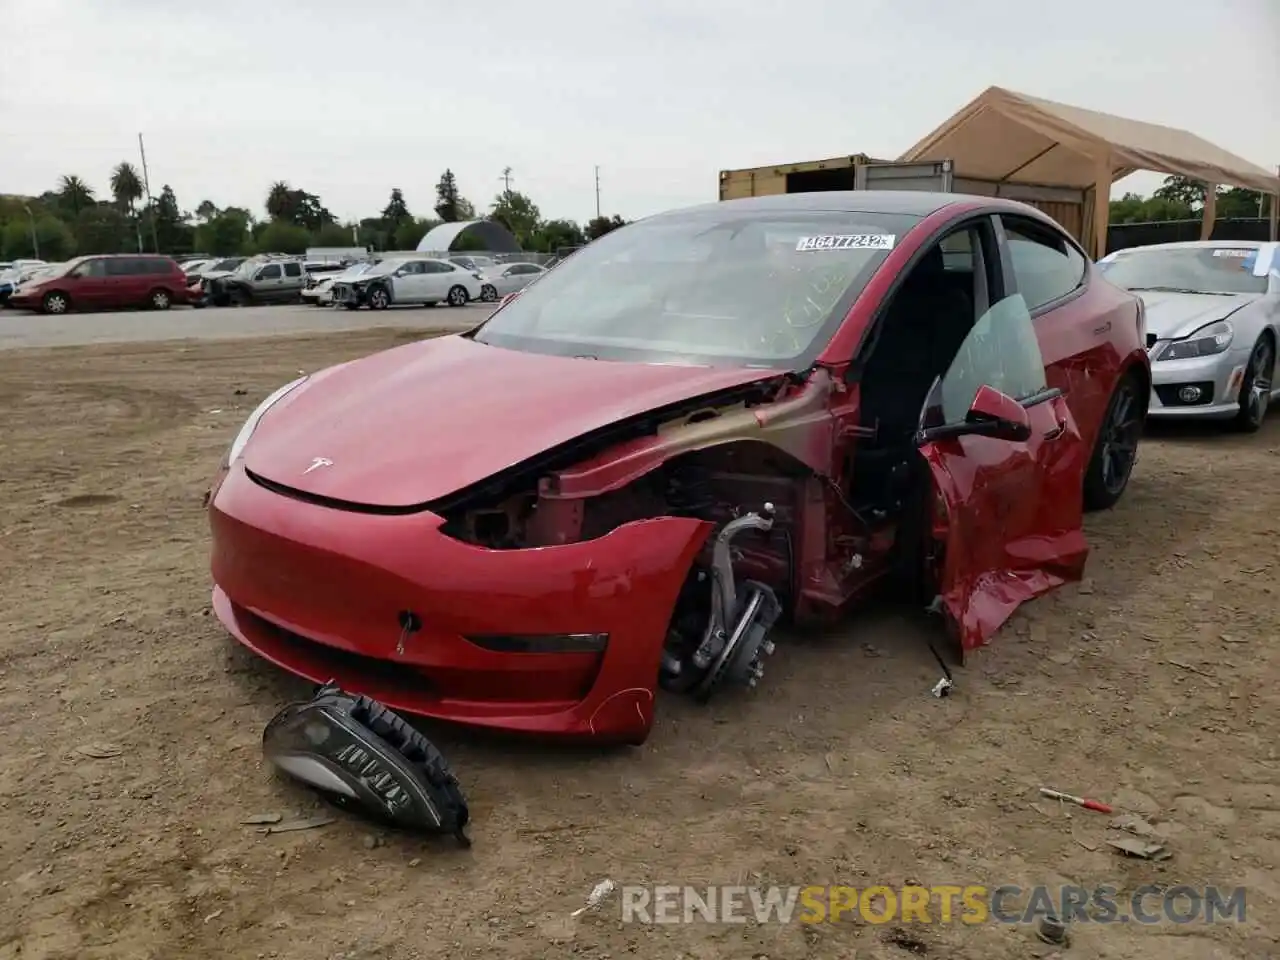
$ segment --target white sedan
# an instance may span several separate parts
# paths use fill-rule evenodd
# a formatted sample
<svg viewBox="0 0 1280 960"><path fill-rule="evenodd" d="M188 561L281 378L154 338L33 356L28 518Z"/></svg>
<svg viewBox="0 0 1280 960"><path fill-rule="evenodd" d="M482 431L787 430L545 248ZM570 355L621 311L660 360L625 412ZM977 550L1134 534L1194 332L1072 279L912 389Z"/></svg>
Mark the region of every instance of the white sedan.
<svg viewBox="0 0 1280 960"><path fill-rule="evenodd" d="M486 302L494 302L512 293L518 292L547 271L543 267L530 263L512 263L514 264L498 265L482 274L482 286L480 299Z"/></svg>
<svg viewBox="0 0 1280 960"><path fill-rule="evenodd" d="M371 309L385 309L394 304L435 304L443 302L451 306L463 306L472 300L480 299L482 292L481 274L469 271L451 262L427 257L403 257L383 261L361 275L353 278L341 277L334 283L331 294L333 302L349 309L367 306Z"/></svg>

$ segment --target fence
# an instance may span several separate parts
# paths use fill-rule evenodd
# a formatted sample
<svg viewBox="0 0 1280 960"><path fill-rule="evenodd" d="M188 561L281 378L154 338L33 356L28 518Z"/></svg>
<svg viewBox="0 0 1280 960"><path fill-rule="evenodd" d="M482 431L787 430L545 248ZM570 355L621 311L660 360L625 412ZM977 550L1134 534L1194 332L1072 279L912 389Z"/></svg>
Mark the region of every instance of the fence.
<svg viewBox="0 0 1280 960"><path fill-rule="evenodd" d="M484 257L499 263L532 263L541 265L551 260L555 254L547 253L521 252L515 253L499 253L486 251L466 250L464 251L416 251L417 255L443 259L447 259L451 257ZM378 254L383 257L389 254Z"/></svg>
<svg viewBox="0 0 1280 960"><path fill-rule="evenodd" d="M1111 225L1108 231L1107 252L1161 243L1195 241L1200 239L1201 220L1196 219L1122 224ZM1219 219L1215 221L1211 239L1216 240L1251 241L1267 241L1269 237L1269 220L1265 218L1243 218L1239 219Z"/></svg>

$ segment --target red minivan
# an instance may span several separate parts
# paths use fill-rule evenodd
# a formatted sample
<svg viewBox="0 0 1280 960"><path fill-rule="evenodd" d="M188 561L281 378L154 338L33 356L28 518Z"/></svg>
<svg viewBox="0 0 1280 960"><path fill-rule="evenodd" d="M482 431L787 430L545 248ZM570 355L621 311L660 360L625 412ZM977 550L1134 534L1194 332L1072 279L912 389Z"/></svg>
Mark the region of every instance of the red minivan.
<svg viewBox="0 0 1280 960"><path fill-rule="evenodd" d="M188 302L187 281L179 265L169 257L153 255L101 255L75 258L55 272L42 274L15 290L10 296L9 305L14 308L36 310L49 314L62 314L72 309L103 309L148 307L161 310Z"/></svg>

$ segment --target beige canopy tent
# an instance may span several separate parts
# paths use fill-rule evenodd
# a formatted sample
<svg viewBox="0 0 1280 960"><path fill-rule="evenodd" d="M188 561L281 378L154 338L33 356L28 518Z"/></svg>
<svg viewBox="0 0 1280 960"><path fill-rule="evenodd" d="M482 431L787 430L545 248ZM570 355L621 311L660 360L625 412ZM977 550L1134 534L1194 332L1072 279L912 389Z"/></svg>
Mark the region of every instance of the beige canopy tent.
<svg viewBox="0 0 1280 960"><path fill-rule="evenodd" d="M957 177L1005 183L1076 189L1083 199L1078 234L1097 258L1105 254L1111 187L1116 180L1140 170L1183 176L1207 184L1202 237L1209 238L1215 217L1215 194L1217 185L1242 187L1272 195L1270 239L1277 240L1277 216L1280 205L1280 176L1236 156L1188 132L1052 102L992 86L904 154L900 161L953 161Z"/></svg>

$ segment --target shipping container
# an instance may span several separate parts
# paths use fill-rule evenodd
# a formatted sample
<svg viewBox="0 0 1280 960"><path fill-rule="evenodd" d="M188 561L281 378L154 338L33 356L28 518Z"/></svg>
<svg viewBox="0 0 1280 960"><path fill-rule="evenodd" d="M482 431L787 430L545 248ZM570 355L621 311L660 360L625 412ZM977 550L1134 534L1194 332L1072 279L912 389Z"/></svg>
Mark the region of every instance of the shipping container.
<svg viewBox="0 0 1280 960"><path fill-rule="evenodd" d="M875 160L864 153L816 161L723 171L719 175L719 192L721 201L758 196L839 190L922 190L1007 198L1027 203L1056 220L1073 236L1083 241L1087 191L1070 188L999 182L956 175L952 161L923 162Z"/></svg>

